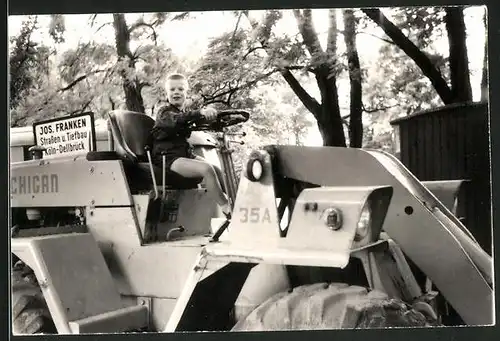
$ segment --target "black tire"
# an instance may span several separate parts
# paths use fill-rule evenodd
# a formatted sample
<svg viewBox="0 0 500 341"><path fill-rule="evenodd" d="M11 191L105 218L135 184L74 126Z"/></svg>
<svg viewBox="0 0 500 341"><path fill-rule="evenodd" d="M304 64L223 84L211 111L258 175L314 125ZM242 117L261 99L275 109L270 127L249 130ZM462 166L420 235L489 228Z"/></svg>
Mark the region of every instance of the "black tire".
<svg viewBox="0 0 500 341"><path fill-rule="evenodd" d="M371 291L361 286L351 286L341 283L328 284L324 283L300 286L289 292L280 293L273 296L256 308L245 318L237 322L231 331L261 331L294 330L341 329L358 329L396 327L425 327L438 325L433 320L399 300L391 299L383 293L376 291Z"/></svg>
<svg viewBox="0 0 500 341"><path fill-rule="evenodd" d="M56 329L51 317L41 290L32 271L28 268L18 263L12 270L11 276L12 284L12 329L13 335L30 334L53 334L57 333Z"/></svg>

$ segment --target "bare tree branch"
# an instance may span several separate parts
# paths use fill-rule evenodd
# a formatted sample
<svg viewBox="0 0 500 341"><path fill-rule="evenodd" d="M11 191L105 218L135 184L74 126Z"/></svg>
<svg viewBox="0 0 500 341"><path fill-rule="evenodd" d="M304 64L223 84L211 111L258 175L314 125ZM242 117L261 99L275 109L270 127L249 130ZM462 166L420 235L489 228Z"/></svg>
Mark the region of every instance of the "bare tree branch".
<svg viewBox="0 0 500 341"><path fill-rule="evenodd" d="M260 49L265 50L265 47L263 46L256 46L258 47L253 47L250 49L249 50L242 58L242 60L244 60L252 53Z"/></svg>
<svg viewBox="0 0 500 341"><path fill-rule="evenodd" d="M155 29L153 25L143 22L138 22L130 26L129 30L129 34L130 34L135 30L140 27L144 27L143 26L150 28L152 31L153 40L156 46L157 44L157 34Z"/></svg>
<svg viewBox="0 0 500 341"><path fill-rule="evenodd" d="M93 99L94 98L92 98L84 104L81 108L72 111L68 114L71 116L78 113L83 113L89 106L92 103Z"/></svg>
<svg viewBox="0 0 500 341"><path fill-rule="evenodd" d="M86 103L83 107L80 112L82 113L89 107L92 102L93 102L94 98L93 98L88 101Z"/></svg>
<svg viewBox="0 0 500 341"><path fill-rule="evenodd" d="M138 90L139 91L140 91L145 87L152 87L153 85L149 82L136 82L136 86Z"/></svg>
<svg viewBox="0 0 500 341"><path fill-rule="evenodd" d="M364 31L358 31L358 34L363 34L371 36L385 42L390 44L392 45L396 45L392 40L380 37L374 34Z"/></svg>
<svg viewBox="0 0 500 341"><path fill-rule="evenodd" d="M217 94L215 91L215 93L210 95L206 94L201 94L202 98L206 101L210 101L216 98L221 97L228 95L229 95L233 92L234 92L248 88L254 85L258 82L270 76L275 73L280 72L280 70L276 69L273 70L268 72L257 77L253 80L245 83L245 84L233 88Z"/></svg>
<svg viewBox="0 0 500 341"><path fill-rule="evenodd" d="M112 67L111 67L106 70L106 73L101 81L101 84L105 84L104 83L111 74L115 71L116 65Z"/></svg>
<svg viewBox="0 0 500 341"><path fill-rule="evenodd" d="M227 100L221 100L209 99L211 100L204 101L203 104L206 105L212 104L216 104L218 103L223 104L229 107L230 107L229 101Z"/></svg>
<svg viewBox="0 0 500 341"><path fill-rule="evenodd" d="M230 92L227 98L227 104L230 108L231 100L232 96L236 93L236 91L232 91L231 94Z"/></svg>
<svg viewBox="0 0 500 341"><path fill-rule="evenodd" d="M105 72L109 69L104 69L106 70L96 70L89 73L85 75L83 75L77 78L70 83L65 87L62 88L57 91L59 92L63 92L68 90L72 88L77 84L82 81L86 79L90 76L98 73Z"/></svg>
<svg viewBox="0 0 500 341"><path fill-rule="evenodd" d="M107 22L103 24L96 29L95 33L99 32L101 29L108 25L112 25L112 22Z"/></svg>
<svg viewBox="0 0 500 341"><path fill-rule="evenodd" d="M293 91L301 101L306 108L317 118L317 116L321 108L320 104L311 96L307 92L301 85L289 70L287 70L281 73L285 80L289 85Z"/></svg>
<svg viewBox="0 0 500 341"><path fill-rule="evenodd" d="M187 17L189 16L190 12L183 12L179 14L172 18L171 21L182 20ZM157 19L155 22L155 24L159 22L161 20Z"/></svg>
<svg viewBox="0 0 500 341"><path fill-rule="evenodd" d="M90 25L92 28L94 24L98 14L95 14L91 15L89 21L90 21Z"/></svg>
<svg viewBox="0 0 500 341"><path fill-rule="evenodd" d="M370 113L372 113L380 111L384 111L392 108L400 106L398 104L389 106L379 107L368 109L365 107L363 103L362 104L362 108L363 112Z"/></svg>
<svg viewBox="0 0 500 341"><path fill-rule="evenodd" d="M212 94L211 97L215 98L216 97L223 96L229 93L228 92L228 91L230 92L234 90L233 88L231 88L230 82L225 82L221 85L220 83ZM228 89L230 89L226 91L223 90ZM235 89L237 90L239 90L240 89Z"/></svg>
<svg viewBox="0 0 500 341"><path fill-rule="evenodd" d="M306 70L312 73L314 73L314 69L312 67L308 66L295 65L293 66L287 66L282 69L289 70Z"/></svg>

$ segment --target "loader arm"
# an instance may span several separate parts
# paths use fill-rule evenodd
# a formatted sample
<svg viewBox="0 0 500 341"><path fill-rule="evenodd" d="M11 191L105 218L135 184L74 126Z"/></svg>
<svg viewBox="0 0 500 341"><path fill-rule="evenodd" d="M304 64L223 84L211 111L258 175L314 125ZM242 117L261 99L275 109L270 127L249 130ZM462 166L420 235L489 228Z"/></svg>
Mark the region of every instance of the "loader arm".
<svg viewBox="0 0 500 341"><path fill-rule="evenodd" d="M265 149L272 155L277 197L285 196L279 185L280 181L295 181L308 187L321 186L393 186L394 192L383 228L388 235L399 244L402 250L436 285L442 294L461 316L466 323L475 324L493 324L492 259L474 240L471 234L453 213L444 205L396 159L382 152L331 147L327 148L284 146L270 146ZM321 165L321 167L311 167L311 165Z"/></svg>

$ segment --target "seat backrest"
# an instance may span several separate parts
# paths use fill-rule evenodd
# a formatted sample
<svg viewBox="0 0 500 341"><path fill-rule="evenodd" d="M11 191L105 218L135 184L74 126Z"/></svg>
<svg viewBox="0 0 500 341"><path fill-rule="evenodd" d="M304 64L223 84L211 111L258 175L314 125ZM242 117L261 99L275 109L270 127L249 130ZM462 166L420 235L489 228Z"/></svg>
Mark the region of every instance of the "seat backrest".
<svg viewBox="0 0 500 341"><path fill-rule="evenodd" d="M148 142L150 132L153 127L155 122L153 118L145 114L141 113L123 110L113 110L108 115L108 123L112 133L115 146L115 150L121 157L134 162L137 162L145 158L145 148Z"/></svg>

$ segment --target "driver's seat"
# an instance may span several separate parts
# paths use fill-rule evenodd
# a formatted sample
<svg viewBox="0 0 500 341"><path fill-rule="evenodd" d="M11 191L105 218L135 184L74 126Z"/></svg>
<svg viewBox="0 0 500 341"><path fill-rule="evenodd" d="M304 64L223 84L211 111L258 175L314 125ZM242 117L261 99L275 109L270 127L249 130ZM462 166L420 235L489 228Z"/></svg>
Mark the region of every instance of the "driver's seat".
<svg viewBox="0 0 500 341"><path fill-rule="evenodd" d="M124 161L124 167L129 179L129 185L133 192L146 190L150 190L153 185L149 163L146 150L149 145L149 140L150 132L154 125L154 120L148 115L141 113L123 110L115 110L108 113L108 127L111 131L114 144L114 148L117 155L120 159ZM167 175L166 187L172 189L190 189L197 188L203 179L199 178L186 178L171 172ZM155 179L158 186L162 186L162 171L160 167L153 165Z"/></svg>
<svg viewBox="0 0 500 341"><path fill-rule="evenodd" d="M154 125L154 120L148 115L136 112L121 110L115 110L108 113L108 129L110 129L113 137L115 150L121 159L125 161L129 161L134 163L141 162L148 162L146 151L146 147L148 144L148 140L150 132Z"/></svg>

